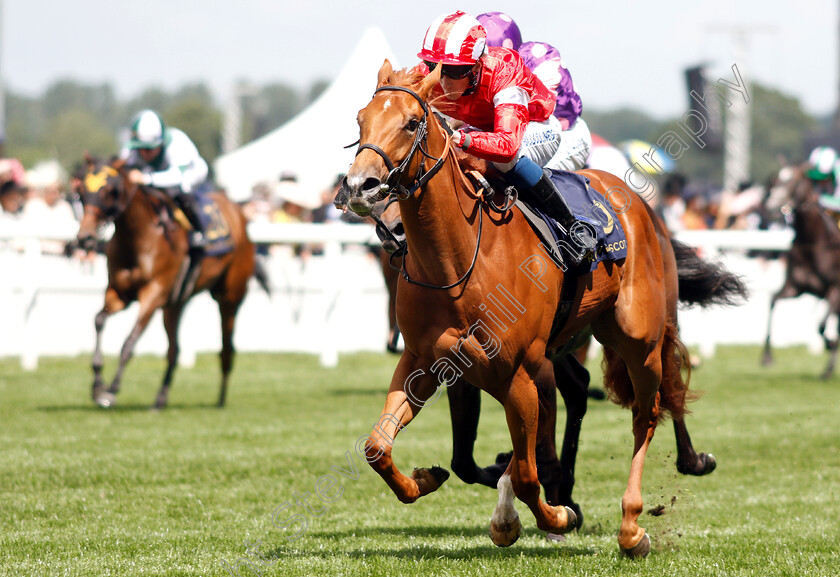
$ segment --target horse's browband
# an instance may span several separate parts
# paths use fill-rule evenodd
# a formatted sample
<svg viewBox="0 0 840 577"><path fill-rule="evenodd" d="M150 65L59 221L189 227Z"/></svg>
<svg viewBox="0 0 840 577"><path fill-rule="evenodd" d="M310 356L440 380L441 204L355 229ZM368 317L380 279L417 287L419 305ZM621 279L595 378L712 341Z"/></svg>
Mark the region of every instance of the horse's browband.
<svg viewBox="0 0 840 577"><path fill-rule="evenodd" d="M424 116L428 116L429 112L428 107L424 100L416 93L407 87L391 85L387 85L377 88L374 93L374 97L379 91L402 91L407 93L414 97L422 107L424 111Z"/></svg>

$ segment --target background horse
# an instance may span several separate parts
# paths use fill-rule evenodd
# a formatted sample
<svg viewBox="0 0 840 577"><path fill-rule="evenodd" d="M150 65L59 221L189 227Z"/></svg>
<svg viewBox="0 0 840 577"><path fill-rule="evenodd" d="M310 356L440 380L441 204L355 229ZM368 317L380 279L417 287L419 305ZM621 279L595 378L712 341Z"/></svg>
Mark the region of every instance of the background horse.
<svg viewBox="0 0 840 577"><path fill-rule="evenodd" d="M581 508L572 498L575 476L575 466L582 421L586 413L588 398L593 397L589 373L584 365L591 338L582 338L583 345L571 354L548 353L553 370L541 372L535 380L541 399L545 399L547 421L543 436L537 443L536 454L538 475L548 504L568 506L577 514L580 526L583 518ZM478 483L495 489L512 456L512 452L498 453L495 464L482 468L477 465L473 456L481 404L480 390L460 379L447 388L453 436L453 453L450 465L457 477L467 484ZM705 307L717 304L731 304L732 276L718 265L703 262L690 247L674 241L678 275L685 285L678 299L684 304ZM372 212L386 258L380 258L383 274L389 290L389 318L394 318L396 294L402 255L405 245L405 232L397 203L381 201ZM674 418L673 422L677 448L676 468L681 474L701 476L711 473L716 467L715 457L709 453L696 453L683 418ZM559 460L556 448L556 390L560 391L566 411L565 426ZM491 168L477 158L458 154L460 166L486 174ZM491 179L497 188L505 184Z"/></svg>
<svg viewBox="0 0 840 577"><path fill-rule="evenodd" d="M819 325L819 332L830 355L828 363L822 375L825 380L831 378L835 370L839 341L829 339L825 333L828 320L831 315L836 315L840 323L840 229L821 206L812 182L806 175L806 166L783 168L780 172L778 182L772 193L777 205L784 200L789 201L792 211L794 236L790 250L787 254L785 281L781 289L772 296L769 308L767 334L762 362L765 366L772 364L771 337L772 316L777 300L792 298L808 293L826 301L828 305L828 311Z"/></svg>
<svg viewBox="0 0 840 577"><path fill-rule="evenodd" d="M166 372L154 405L158 409L165 407L179 352L177 333L184 305L191 296L207 289L219 305L222 333L221 365L222 375L218 406L224 406L234 355L233 340L235 317L245 296L250 278L255 272L264 289L268 292L267 277L256 265L254 247L247 236L245 219L238 206L221 193L211 194L230 233L233 249L219 256L206 256L201 260L192 292L181 296L173 293L180 292L189 248L186 231L169 216L171 200L161 191L129 183L122 160L109 165L87 158L87 170L82 186L84 214L77 237L80 246L90 249L95 246L98 229L105 221L114 221L114 235L106 246L108 281L103 308L95 318L96 344L93 360L94 379L92 393L94 401L104 408L114 405L125 367L132 356L135 345L156 310L161 309L169 343ZM121 350L119 366L109 388L105 390L102 374L103 358L101 347L102 331L107 317L122 310L135 300L139 303L138 319Z"/></svg>
<svg viewBox="0 0 840 577"><path fill-rule="evenodd" d="M395 371L380 420L366 443L367 460L402 502L411 502L437 489L449 474L440 468L416 469L411 478L400 473L391 456L393 440L436 392L438 384L448 385L460 378L488 392L504 406L513 445L513 458L499 482L499 502L491 520L491 537L496 545L511 545L522 529L512 502L514 494L529 506L540 529L560 534L575 528L577 520L571 508L550 506L541 500L535 451L541 421L541 400L534 382L548 362L545 350L559 348L588 326L605 348L606 384L614 400L632 409L634 447L618 539L621 551L632 557L647 555L651 541L637 521L642 511L641 482L645 454L664 410L680 418L684 413L688 390L680 372L687 352L677 337L676 314L678 289L677 266L667 233L641 198L629 203L618 217L627 238L627 258L600 264L594 271L570 276L574 294L569 320L550 338L565 274L540 256L539 239L518 210L494 216L462 175L446 134L430 112L425 100L439 80L440 67L424 78L401 71L394 74L387 60L379 73L377 90L371 102L359 112L360 145L345 182L350 208L359 214L369 214L375 204L395 187L409 248L404 271L415 280L398 284L397 317L407 345ZM501 338L489 327L486 300L502 295L509 300L508 323L494 316ZM581 171L601 193L624 185L617 177L598 171Z"/></svg>

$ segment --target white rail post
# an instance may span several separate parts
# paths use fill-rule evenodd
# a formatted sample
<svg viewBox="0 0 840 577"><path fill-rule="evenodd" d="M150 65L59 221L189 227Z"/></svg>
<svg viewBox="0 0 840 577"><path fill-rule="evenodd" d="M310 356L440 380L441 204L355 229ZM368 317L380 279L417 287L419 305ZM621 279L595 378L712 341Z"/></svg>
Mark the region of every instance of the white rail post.
<svg viewBox="0 0 840 577"><path fill-rule="evenodd" d="M339 302L341 279L336 277L341 274L341 256L344 249L338 240L331 240L324 244L324 253L327 269L332 272L333 280L325 289L325 305L323 327L322 347L320 355L320 366L327 368L333 368L337 367L339 359L338 343L336 338L337 328L332 321L335 317L334 312Z"/></svg>
<svg viewBox="0 0 840 577"><path fill-rule="evenodd" d="M25 271L22 281L22 292L24 309L23 314L23 327L21 361L21 365L24 370L31 371L37 370L39 358L38 341L38 331L34 314L35 307L38 294L38 278L41 268L42 253L41 248L41 243L37 238L31 237L25 239L24 246Z"/></svg>

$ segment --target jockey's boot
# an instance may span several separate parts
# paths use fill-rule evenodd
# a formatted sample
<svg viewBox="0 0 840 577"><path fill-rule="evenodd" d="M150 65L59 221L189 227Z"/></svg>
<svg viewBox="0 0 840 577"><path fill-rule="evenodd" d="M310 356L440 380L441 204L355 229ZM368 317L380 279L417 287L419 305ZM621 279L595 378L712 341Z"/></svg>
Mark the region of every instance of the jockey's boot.
<svg viewBox="0 0 840 577"><path fill-rule="evenodd" d="M565 230L571 239L571 243L564 247L573 267L577 267L586 258L591 255L595 245L595 240L592 236L589 226L580 222L575 217L566 201L551 179L549 170L543 169L541 178L530 190L531 195L538 204L539 208L556 220Z"/></svg>
<svg viewBox="0 0 840 577"><path fill-rule="evenodd" d="M192 226L193 230L189 235L189 242L190 250L194 252L202 252L207 243L204 233L201 221L198 215L198 202L193 195L183 193L176 196L174 200L178 206L183 212Z"/></svg>

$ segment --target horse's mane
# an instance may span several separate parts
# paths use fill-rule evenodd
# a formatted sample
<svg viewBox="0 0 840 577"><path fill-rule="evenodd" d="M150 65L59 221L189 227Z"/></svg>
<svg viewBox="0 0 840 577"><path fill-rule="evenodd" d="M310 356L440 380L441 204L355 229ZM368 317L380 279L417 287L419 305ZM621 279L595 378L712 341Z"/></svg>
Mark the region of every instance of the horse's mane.
<svg viewBox="0 0 840 577"><path fill-rule="evenodd" d="M405 68L392 71L387 79L387 83L394 86L411 87L419 83L425 76L419 71L415 68L409 69Z"/></svg>
<svg viewBox="0 0 840 577"><path fill-rule="evenodd" d="M394 86L400 86L410 88L415 86L421 82L425 76L416 66L410 69L406 68L394 71L387 77L387 84ZM442 96L429 100L428 104L432 106L442 113L447 114L454 109L454 104Z"/></svg>

